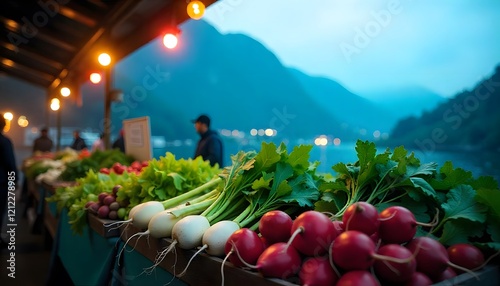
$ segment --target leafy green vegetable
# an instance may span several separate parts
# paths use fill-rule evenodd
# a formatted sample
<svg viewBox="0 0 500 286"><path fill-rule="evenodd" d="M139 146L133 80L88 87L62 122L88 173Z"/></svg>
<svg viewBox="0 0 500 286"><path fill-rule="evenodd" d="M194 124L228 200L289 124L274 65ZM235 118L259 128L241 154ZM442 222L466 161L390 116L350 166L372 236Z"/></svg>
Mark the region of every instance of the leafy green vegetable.
<svg viewBox="0 0 500 286"><path fill-rule="evenodd" d="M422 163L413 153L409 153L402 146L394 148L392 152L388 147L384 152L377 154L375 144L371 142L358 140L356 146L358 160L353 163L337 163L332 168L336 173L333 179L324 181L319 187L321 194L321 200L315 203L315 209L335 213L341 217L348 206L358 201L365 201L374 205L380 210L392 205L399 205L410 209L415 215L418 221L425 222L439 214L438 224L428 232L419 229L418 235L429 235L446 244L458 242L467 242L492 248L500 249L500 192L497 182L491 177L482 176L474 179L472 172L459 168L455 168L450 161L446 162L439 168L436 163Z"/></svg>
<svg viewBox="0 0 500 286"><path fill-rule="evenodd" d="M102 168L110 168L115 163L119 163L125 165L130 165L134 159L130 156L126 155L122 152L116 149L111 150L107 150L103 151L97 150L91 153L89 157L84 158L80 160L76 160L66 163L66 169L60 174L60 179L64 181L74 181L79 178L85 177L87 172L91 170L95 172L99 171Z"/></svg>

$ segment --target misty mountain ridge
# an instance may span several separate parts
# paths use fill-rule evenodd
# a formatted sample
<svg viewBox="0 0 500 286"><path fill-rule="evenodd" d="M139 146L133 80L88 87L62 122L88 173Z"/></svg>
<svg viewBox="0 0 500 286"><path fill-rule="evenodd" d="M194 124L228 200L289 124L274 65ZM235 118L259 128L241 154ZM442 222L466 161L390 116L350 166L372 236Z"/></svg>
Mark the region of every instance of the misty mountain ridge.
<svg viewBox="0 0 500 286"><path fill-rule="evenodd" d="M422 112L434 109L437 105L446 101L446 98L435 92L421 86L403 86L405 87L392 88L360 93L361 96L373 102L378 106L385 109L395 117L399 119L410 116L420 116Z"/></svg>
<svg viewBox="0 0 500 286"><path fill-rule="evenodd" d="M403 144L431 152L436 150L453 148L463 150L489 150L500 151L500 131L498 127L500 123L500 114L497 109L500 103L500 69L499 64L491 76L483 80L470 90L465 90L450 98L433 109L425 112L419 117L414 116L403 119L395 126L390 139L391 144Z"/></svg>

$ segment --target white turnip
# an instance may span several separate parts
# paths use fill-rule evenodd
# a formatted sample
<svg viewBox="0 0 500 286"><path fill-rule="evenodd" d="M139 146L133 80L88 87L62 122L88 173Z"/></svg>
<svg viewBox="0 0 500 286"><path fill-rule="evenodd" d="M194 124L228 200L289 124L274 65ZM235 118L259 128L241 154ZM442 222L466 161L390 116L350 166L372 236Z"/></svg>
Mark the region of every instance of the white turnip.
<svg viewBox="0 0 500 286"><path fill-rule="evenodd" d="M159 213L165 209L162 203L157 201L149 201L139 205L134 211L129 213L129 218L131 219L132 225L142 230L147 229L150 219L155 215Z"/></svg>
<svg viewBox="0 0 500 286"><path fill-rule="evenodd" d="M224 250L226 243L231 235L236 231L240 229L239 225L233 221L221 221L214 224L207 229L203 235L202 240L203 247L208 254L214 256L221 256L225 254Z"/></svg>
<svg viewBox="0 0 500 286"><path fill-rule="evenodd" d="M202 240L202 246L189 260L185 268L178 276L179 277L184 275L187 271L192 261L197 255L203 251L206 251L209 255L216 256L220 256L224 255L224 250L226 243L231 235L240 228L236 222L230 221L221 221L216 223L211 226L203 233Z"/></svg>
<svg viewBox="0 0 500 286"><path fill-rule="evenodd" d="M172 237L173 241L172 245L176 245L183 249L192 249L202 244L202 239L203 235L210 225L206 217L199 215L189 215L184 217L175 224L172 229Z"/></svg>
<svg viewBox="0 0 500 286"><path fill-rule="evenodd" d="M172 214L170 210L164 210L154 215L150 220L147 228L150 236L154 238L166 238L171 236L172 231L173 227L182 217L178 217Z"/></svg>

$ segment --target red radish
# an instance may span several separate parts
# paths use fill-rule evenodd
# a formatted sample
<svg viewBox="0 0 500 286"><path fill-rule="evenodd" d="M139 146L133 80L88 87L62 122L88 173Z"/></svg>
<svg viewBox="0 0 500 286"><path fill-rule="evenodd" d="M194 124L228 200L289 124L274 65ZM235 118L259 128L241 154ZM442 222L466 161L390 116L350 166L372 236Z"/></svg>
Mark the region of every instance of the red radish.
<svg viewBox="0 0 500 286"><path fill-rule="evenodd" d="M131 163L130 167L131 167L136 170L141 170L143 166L142 165L139 161L135 161Z"/></svg>
<svg viewBox="0 0 500 286"><path fill-rule="evenodd" d="M230 262L237 267L242 267L246 265L241 261L239 257L240 257L247 263L251 264L255 264L265 248L260 237L259 237L257 233L247 228L243 228L234 232L228 239L225 245L225 252L229 257Z"/></svg>
<svg viewBox="0 0 500 286"><path fill-rule="evenodd" d="M262 216L259 222L259 231L268 243L272 244L278 242L287 242L290 238L293 221L291 217L285 212L280 210L274 210L266 213Z"/></svg>
<svg viewBox="0 0 500 286"><path fill-rule="evenodd" d="M313 286L311 285L319 286L323 285L327 286L330 285L334 285L338 279L337 275L330 264L328 258L324 257L311 257L304 260L299 272L299 276L301 285L306 286Z"/></svg>
<svg viewBox="0 0 500 286"><path fill-rule="evenodd" d="M475 270L480 269L484 265L485 261L484 256L480 249L470 244L462 243L458 243L448 247L447 250L450 262L460 266L471 270ZM457 273L462 273L463 271L458 270Z"/></svg>
<svg viewBox="0 0 500 286"><path fill-rule="evenodd" d="M344 225L342 221L336 220L334 221L333 222L333 226L334 224L335 231L337 234L337 236L341 234L345 229L344 230Z"/></svg>
<svg viewBox="0 0 500 286"><path fill-rule="evenodd" d="M337 282L336 286L380 286L380 284L377 280L375 276L368 271L364 270L354 270L346 273L341 276Z"/></svg>
<svg viewBox="0 0 500 286"><path fill-rule="evenodd" d="M99 203L103 204L104 198L108 196L109 194L110 193L102 192L98 195L98 199Z"/></svg>
<svg viewBox="0 0 500 286"><path fill-rule="evenodd" d="M385 282L400 283L410 280L417 267L415 259L412 257L412 253L406 248L398 244L388 244L381 247L377 252L380 255L402 259L411 259L406 263L396 263L383 260L376 260L374 264L374 269L375 273L379 278Z"/></svg>
<svg viewBox="0 0 500 286"><path fill-rule="evenodd" d="M86 207L88 210L89 211L94 214L98 214L97 213L101 205L99 203L95 202L88 202L90 203L88 207L87 205Z"/></svg>
<svg viewBox="0 0 500 286"><path fill-rule="evenodd" d="M291 230L291 234L292 234L288 243L294 247L301 253L307 256L314 256L326 254L327 251L331 243L335 238L336 232L333 224L329 217L320 212L314 211L306 211L298 216L294 221Z"/></svg>
<svg viewBox="0 0 500 286"><path fill-rule="evenodd" d="M271 277L285 279L294 275L299 271L301 264L301 257L297 250L292 246L290 246L283 242L279 242L272 245L264 250L264 252L258 257L256 268L264 277Z"/></svg>
<svg viewBox="0 0 500 286"><path fill-rule="evenodd" d="M415 257L417 264L417 271L424 273L432 279L439 277L444 272L448 266L466 271L475 276L472 271L460 266L454 264L450 262L446 248L438 241L429 237L416 237L405 246L413 253L417 255Z"/></svg>
<svg viewBox="0 0 500 286"><path fill-rule="evenodd" d="M439 276L435 278L433 282L435 282L435 283L451 279L457 276L456 272L451 267L447 267L445 271L442 272Z"/></svg>
<svg viewBox="0 0 500 286"><path fill-rule="evenodd" d="M353 230L344 232L336 238L331 246L331 253L333 262L344 270L367 270L373 265L374 261L373 255L375 254L375 244L368 235L358 231Z"/></svg>
<svg viewBox="0 0 500 286"><path fill-rule="evenodd" d="M431 279L426 275L420 272L414 272L410 280L405 283L404 286L428 286L432 284L433 283Z"/></svg>
<svg viewBox="0 0 500 286"><path fill-rule="evenodd" d="M108 195L103 199L103 203L104 205L108 205L108 207L111 203L115 202L116 199L115 198L113 195Z"/></svg>
<svg viewBox="0 0 500 286"><path fill-rule="evenodd" d="M115 185L112 190L112 193L115 197L117 194L117 192L123 187L120 185Z"/></svg>
<svg viewBox="0 0 500 286"><path fill-rule="evenodd" d="M264 249L270 246L271 245L273 244L271 243L269 243L265 237L261 236L260 235L260 240L261 240L264 246Z"/></svg>
<svg viewBox="0 0 500 286"><path fill-rule="evenodd" d="M364 202L356 202L348 207L344 213L342 219L346 231L347 230L356 230L364 233L368 235L371 235L377 231L379 226L379 221L378 219L379 215L377 209L372 205L368 203Z"/></svg>
<svg viewBox="0 0 500 286"><path fill-rule="evenodd" d="M380 225L378 230L380 239L385 243L390 244L402 244L408 242L415 236L418 225L427 226L432 226L432 224L421 223L416 221L414 214L407 208L399 206L391 206L380 212L379 217Z"/></svg>
<svg viewBox="0 0 500 286"><path fill-rule="evenodd" d="M408 258L403 259L377 254L375 244L369 236L359 231L352 230L350 231L346 231L337 237L331 245L330 251L333 263L341 268L348 271L355 270L368 270L374 263L376 259L390 261L396 263L405 263L410 262Z"/></svg>
<svg viewBox="0 0 500 286"><path fill-rule="evenodd" d="M103 205L101 206L100 206L97 212L99 218L107 218L109 214L110 211L108 206L107 205Z"/></svg>

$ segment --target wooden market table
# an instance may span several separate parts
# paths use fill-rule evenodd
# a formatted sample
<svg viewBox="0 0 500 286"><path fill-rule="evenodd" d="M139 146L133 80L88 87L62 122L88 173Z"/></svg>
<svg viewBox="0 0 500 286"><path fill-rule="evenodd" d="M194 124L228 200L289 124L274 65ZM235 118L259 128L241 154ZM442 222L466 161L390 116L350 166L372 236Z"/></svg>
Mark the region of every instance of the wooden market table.
<svg viewBox="0 0 500 286"><path fill-rule="evenodd" d="M148 274L144 270L152 266L159 252L171 244L171 239L155 239L148 236L134 237L125 245L126 241L140 230L132 226L113 227L108 225L116 221L101 219L91 214L87 215L88 223L81 235L73 233L70 226L66 209L54 216L54 206L44 205L44 224L53 235L54 239L49 279L51 282L63 270L67 273L74 285L116 286L125 285L129 286L170 285L176 286L193 285L222 285L221 269L223 258L215 257L202 253L193 259L186 275L179 277L174 276L182 271L196 251L192 250L183 250L177 247L174 252L167 254L164 259L153 271ZM295 286L299 284L297 276L288 280L264 278L256 272L242 269L235 267L229 262L225 262L224 269L224 285L252 286L257 285L280 286ZM500 286L500 267L497 263L486 267L477 273L480 281L468 274L462 274L451 280L435 284L437 286L453 285L476 286ZM39 187L39 201L42 197L51 196L58 187L67 186L72 184L59 182L50 184L42 183ZM119 256L121 248L125 248Z"/></svg>

